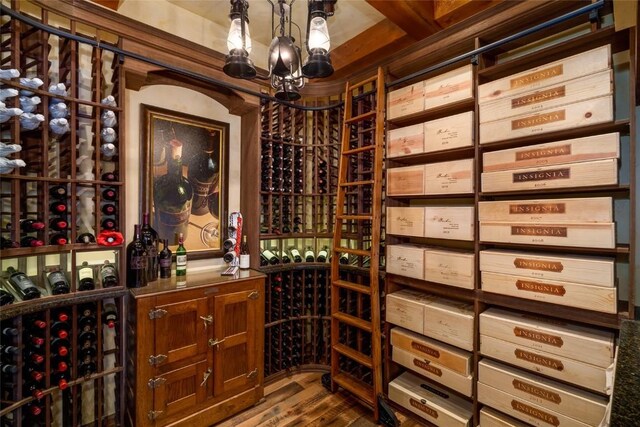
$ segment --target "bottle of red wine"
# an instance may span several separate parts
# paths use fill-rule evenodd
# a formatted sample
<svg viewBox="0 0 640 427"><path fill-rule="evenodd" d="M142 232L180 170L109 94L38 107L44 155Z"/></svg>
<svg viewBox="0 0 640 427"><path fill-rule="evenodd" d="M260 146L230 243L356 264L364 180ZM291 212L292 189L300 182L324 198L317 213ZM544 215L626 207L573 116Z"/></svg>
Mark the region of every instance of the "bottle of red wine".
<svg viewBox="0 0 640 427"><path fill-rule="evenodd" d="M117 191L115 188L111 187L107 188L102 191L102 196L103 200L114 201L116 200L117 196Z"/></svg>
<svg viewBox="0 0 640 427"><path fill-rule="evenodd" d="M117 181L117 175L114 173L112 172L102 173L101 179L104 181L113 182Z"/></svg>
<svg viewBox="0 0 640 427"><path fill-rule="evenodd" d="M78 269L78 280L79 278L78 290L82 291L95 289L94 273L93 268L89 265L87 261L84 261L82 265Z"/></svg>
<svg viewBox="0 0 640 427"><path fill-rule="evenodd" d="M149 213L143 213L143 222L141 230L141 239L147 251L147 281L150 282L157 280L159 272L158 252L159 248L159 239L158 234L155 229L151 227L149 220Z"/></svg>
<svg viewBox="0 0 640 427"><path fill-rule="evenodd" d="M69 354L70 343L68 339L58 338L56 337L51 340L50 346L51 354L64 357Z"/></svg>
<svg viewBox="0 0 640 427"><path fill-rule="evenodd" d="M293 257L293 261L296 263L299 263L303 261L302 257L298 249L294 247L293 246L290 250L291 256Z"/></svg>
<svg viewBox="0 0 640 427"><path fill-rule="evenodd" d="M322 248L324 249L319 251L317 258L317 262L321 262L322 263L326 262L328 254L328 250L326 246Z"/></svg>
<svg viewBox="0 0 640 427"><path fill-rule="evenodd" d="M60 321L54 321L51 326L50 329L51 336L59 338L64 339L68 338L70 329L71 329L70 325L66 322Z"/></svg>
<svg viewBox="0 0 640 427"><path fill-rule="evenodd" d="M44 244L45 243L41 240L35 237L31 236L26 236L21 239L20 244L21 247L36 247L43 246Z"/></svg>
<svg viewBox="0 0 640 427"><path fill-rule="evenodd" d="M53 234L50 238L50 244L53 245L64 245L68 243L68 240L66 235L62 233L55 233L57 234Z"/></svg>
<svg viewBox="0 0 640 427"><path fill-rule="evenodd" d="M0 284L0 306L8 305L13 303L15 301L15 297L7 290L3 288L3 284L1 282Z"/></svg>
<svg viewBox="0 0 640 427"><path fill-rule="evenodd" d="M141 239L141 226L137 223L134 227L134 240L127 245L126 255L127 259L127 287L132 288L143 287L147 285L146 268L147 254L146 249Z"/></svg>
<svg viewBox="0 0 640 427"><path fill-rule="evenodd" d="M65 203L61 201L56 201L50 204L50 211L54 214L61 214L67 212L67 208L66 203Z"/></svg>
<svg viewBox="0 0 640 427"><path fill-rule="evenodd" d="M107 288L117 286L119 282L117 270L114 264L110 263L107 259L104 263L100 268L100 276L102 288Z"/></svg>
<svg viewBox="0 0 640 427"><path fill-rule="evenodd" d="M68 373L64 372L53 372L51 375L51 384L53 385L55 384L60 390L64 390L68 388L68 383L69 377Z"/></svg>
<svg viewBox="0 0 640 427"><path fill-rule="evenodd" d="M279 257L272 251L268 249L265 249L262 253L262 254L266 260L270 265L275 265L279 263L280 261Z"/></svg>
<svg viewBox="0 0 640 427"><path fill-rule="evenodd" d="M22 272L17 271L12 267L8 267L7 270L9 277L7 282L22 300L29 300L41 297L40 291L27 275Z"/></svg>
<svg viewBox="0 0 640 427"><path fill-rule="evenodd" d="M47 277L53 295L65 294L70 292L70 285L64 273L58 270L59 271L54 271L48 274Z"/></svg>
<svg viewBox="0 0 640 427"><path fill-rule="evenodd" d="M58 231L62 231L67 230L68 224L66 220L64 218L60 217L54 217L56 218L51 218L49 221L49 227L51 230Z"/></svg>
<svg viewBox="0 0 640 427"><path fill-rule="evenodd" d="M114 298L103 300L102 321L108 328L113 329L118 319L117 309Z"/></svg>
<svg viewBox="0 0 640 427"><path fill-rule="evenodd" d="M159 252L160 278L171 278L172 257L172 253L168 246L168 240L163 238L163 249Z"/></svg>
<svg viewBox="0 0 640 427"><path fill-rule="evenodd" d="M193 193L192 183L182 175L182 143L174 138L169 144L171 147L171 157L169 160L167 174L162 176L155 180L154 187L154 201L156 216L157 232L161 238L173 239L177 235L181 233L186 237L188 229L188 222L192 207Z"/></svg>
<svg viewBox="0 0 640 427"><path fill-rule="evenodd" d="M247 241L247 234L243 235L243 240L241 244L240 251L239 267L242 269L246 269L250 268L250 256L249 249Z"/></svg>
<svg viewBox="0 0 640 427"><path fill-rule="evenodd" d="M65 185L54 185L49 188L49 193L52 198L57 199L65 199L67 196L67 189Z"/></svg>
<svg viewBox="0 0 640 427"><path fill-rule="evenodd" d="M117 227L117 222L113 219L106 218L101 221L101 228L105 230L115 230Z"/></svg>
<svg viewBox="0 0 640 427"><path fill-rule="evenodd" d="M207 142L204 152L194 158L190 164L187 176L193 187L193 201L191 213L195 215L204 215L209 213L208 198L212 184L218 173L219 169L218 152L216 149L220 145L221 133L218 131L211 131L210 137Z"/></svg>
<svg viewBox="0 0 640 427"><path fill-rule="evenodd" d="M42 222L38 220L34 219L23 219L21 220L20 221L20 228L23 232L27 233L32 232L36 232L44 229L46 225Z"/></svg>
<svg viewBox="0 0 640 427"><path fill-rule="evenodd" d="M315 260L315 255L313 250L311 247L307 247L307 248L305 251L305 261L308 262L314 262Z"/></svg>
<svg viewBox="0 0 640 427"><path fill-rule="evenodd" d="M116 208L115 204L111 203L105 203L101 208L102 213L106 215L115 215L117 209Z"/></svg>
<svg viewBox="0 0 640 427"><path fill-rule="evenodd" d="M21 247L19 243L3 237L0 237L0 249L9 249Z"/></svg>

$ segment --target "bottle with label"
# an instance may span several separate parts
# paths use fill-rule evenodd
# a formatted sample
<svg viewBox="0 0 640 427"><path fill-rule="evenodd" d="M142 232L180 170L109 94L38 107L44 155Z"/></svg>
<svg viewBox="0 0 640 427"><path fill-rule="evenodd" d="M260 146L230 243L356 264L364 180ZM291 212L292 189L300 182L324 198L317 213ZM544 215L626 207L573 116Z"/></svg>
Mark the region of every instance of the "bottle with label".
<svg viewBox="0 0 640 427"><path fill-rule="evenodd" d="M95 289L94 273L93 268L89 265L87 261L84 261L78 269L78 280L79 278L78 287L79 291L91 290Z"/></svg>
<svg viewBox="0 0 640 427"><path fill-rule="evenodd" d="M172 253L168 246L168 240L163 238L163 248L159 254L160 278L171 278L172 257Z"/></svg>
<svg viewBox="0 0 640 427"><path fill-rule="evenodd" d="M184 237L182 233L180 233L179 238L178 248L176 250L176 276L186 276L187 268L187 251L184 246Z"/></svg>
<svg viewBox="0 0 640 427"><path fill-rule="evenodd" d="M40 291L27 275L22 272L17 271L12 267L8 267L7 271L9 275L7 282L19 297L23 300L29 300L41 297Z"/></svg>
<svg viewBox="0 0 640 427"><path fill-rule="evenodd" d="M127 287L132 288L143 287L147 285L146 270L147 254L146 249L141 239L141 226L137 223L134 227L134 240L127 245L126 257L127 259Z"/></svg>
<svg viewBox="0 0 640 427"><path fill-rule="evenodd" d="M155 229L151 227L149 220L149 213L143 213L143 222L141 230L141 239L146 249L148 258L147 259L147 281L150 282L157 280L159 272L158 252L159 250L159 239L158 234Z"/></svg>
<svg viewBox="0 0 640 427"><path fill-rule="evenodd" d="M211 187L214 183L218 175L219 169L219 162L218 160L221 135L220 131L211 131L210 137L202 153L194 157L194 159L190 164L187 176L193 187L193 201L191 213L195 215L204 215L209 213L208 199Z"/></svg>
<svg viewBox="0 0 640 427"><path fill-rule="evenodd" d="M182 175L182 143L174 138L169 144L171 148L171 157L169 160L167 174L159 177L155 180L154 187L154 203L156 216L157 232L161 238L173 239L176 234L182 233L185 237L188 229L188 223L192 208L192 202L194 194L193 188L191 182Z"/></svg>
<svg viewBox="0 0 640 427"><path fill-rule="evenodd" d="M264 249L262 253L268 264L273 265L277 265L280 261L279 257L272 251L268 249Z"/></svg>
<svg viewBox="0 0 640 427"><path fill-rule="evenodd" d="M315 260L315 255L313 250L311 247L307 247L305 251L304 256L306 262L314 262Z"/></svg>
<svg viewBox="0 0 640 427"><path fill-rule="evenodd" d="M63 271L59 271L54 271L48 274L47 277L48 282L51 288L51 292L53 295L66 294L70 292L70 285Z"/></svg>
<svg viewBox="0 0 640 427"><path fill-rule="evenodd" d="M293 247L289 249L294 262L296 263L300 263L303 260L301 255L298 249L294 247Z"/></svg>
<svg viewBox="0 0 640 427"><path fill-rule="evenodd" d="M328 250L326 246L319 251L317 258L317 262L319 262L323 263L327 261L328 254Z"/></svg>
<svg viewBox="0 0 640 427"><path fill-rule="evenodd" d="M250 256L249 249L247 241L247 237L246 233L243 237L243 240L241 244L240 251L240 256L239 265L240 269L246 269L250 268Z"/></svg>
<svg viewBox="0 0 640 427"><path fill-rule="evenodd" d="M285 250L283 250L279 252L280 258L281 259L283 264L287 264L291 262L291 259L287 251Z"/></svg>
<svg viewBox="0 0 640 427"><path fill-rule="evenodd" d="M119 283L117 270L114 264L110 263L107 259L104 263L100 268L100 276L102 288L108 288L118 286Z"/></svg>

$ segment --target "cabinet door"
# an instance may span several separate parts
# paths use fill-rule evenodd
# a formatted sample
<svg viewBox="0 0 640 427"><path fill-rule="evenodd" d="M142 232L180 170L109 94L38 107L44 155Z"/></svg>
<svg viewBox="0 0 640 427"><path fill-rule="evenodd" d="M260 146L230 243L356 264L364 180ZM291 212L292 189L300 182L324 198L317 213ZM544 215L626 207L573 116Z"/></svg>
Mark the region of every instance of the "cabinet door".
<svg viewBox="0 0 640 427"><path fill-rule="evenodd" d="M154 394L154 410L158 412L157 419L157 426L164 425L163 421L175 414L188 410L205 401L207 388L207 364L205 359L165 373L160 376L153 379L156 383Z"/></svg>
<svg viewBox="0 0 640 427"><path fill-rule="evenodd" d="M258 379L257 360L257 321L259 313L260 303L259 293L255 290L236 292L214 297L214 337L212 346L214 351L214 395L218 396L233 390L237 391L248 388L256 384Z"/></svg>
<svg viewBox="0 0 640 427"><path fill-rule="evenodd" d="M162 299L158 298L156 309L166 310L165 314L155 320L156 335L155 355L166 355L167 359L162 363L165 365L208 352L207 341L208 337L206 323L203 319L209 315L207 298L201 298L166 304L162 304Z"/></svg>

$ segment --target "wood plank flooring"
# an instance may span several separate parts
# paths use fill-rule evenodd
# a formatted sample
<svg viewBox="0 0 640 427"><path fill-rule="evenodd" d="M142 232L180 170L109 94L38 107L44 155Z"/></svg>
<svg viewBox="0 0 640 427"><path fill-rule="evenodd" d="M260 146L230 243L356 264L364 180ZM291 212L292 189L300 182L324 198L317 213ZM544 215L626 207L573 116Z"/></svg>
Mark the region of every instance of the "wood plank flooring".
<svg viewBox="0 0 640 427"><path fill-rule="evenodd" d="M302 373L280 380L269 385L265 389L265 400L233 417L216 425L216 427L344 427L372 427L377 425L373 420L371 411L359 404L357 400L342 390L335 394L330 393L321 383L322 373ZM423 425L400 414L396 414L404 427L412 427Z"/></svg>

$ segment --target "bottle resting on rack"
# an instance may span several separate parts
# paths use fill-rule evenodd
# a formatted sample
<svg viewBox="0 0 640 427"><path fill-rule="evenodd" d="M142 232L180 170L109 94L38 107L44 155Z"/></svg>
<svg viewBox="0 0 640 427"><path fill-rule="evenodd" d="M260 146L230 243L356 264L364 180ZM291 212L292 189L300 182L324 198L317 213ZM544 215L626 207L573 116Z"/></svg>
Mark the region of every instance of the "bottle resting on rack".
<svg viewBox="0 0 640 427"><path fill-rule="evenodd" d="M328 254L328 250L326 246L324 247L319 252L317 258L317 262L323 263L327 261Z"/></svg>
<svg viewBox="0 0 640 427"><path fill-rule="evenodd" d="M47 279L51 288L51 292L53 295L66 294L70 292L70 285L65 275L62 271L58 270L52 272L47 275Z"/></svg>
<svg viewBox="0 0 640 427"><path fill-rule="evenodd" d="M314 262L315 260L315 255L313 250L311 247L307 247L304 254L305 260L307 262Z"/></svg>
<svg viewBox="0 0 640 427"><path fill-rule="evenodd" d="M84 261L78 269L78 280L79 278L78 290L82 291L95 289L94 275L93 268L89 265L87 261Z"/></svg>
<svg viewBox="0 0 640 427"><path fill-rule="evenodd" d="M102 288L108 288L118 286L119 283L117 270L114 264L111 263L107 260L105 260L103 265L100 268L100 276Z"/></svg>
<svg viewBox="0 0 640 427"><path fill-rule="evenodd" d="M23 300L29 300L41 297L40 291L27 275L22 272L16 271L14 267L8 267L7 272L9 275L7 282L8 284L19 297Z"/></svg>
<svg viewBox="0 0 640 427"><path fill-rule="evenodd" d="M290 252L293 258L293 260L295 263L299 263L303 261L302 257L298 249L292 247L291 249L290 247Z"/></svg>

